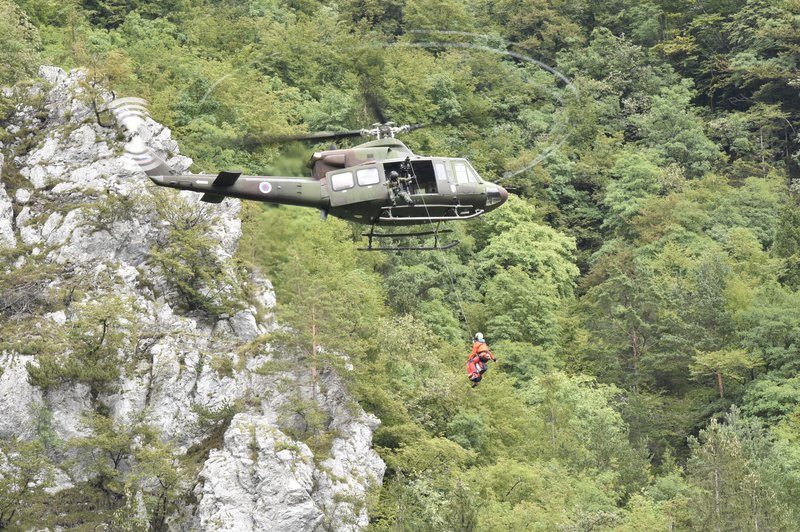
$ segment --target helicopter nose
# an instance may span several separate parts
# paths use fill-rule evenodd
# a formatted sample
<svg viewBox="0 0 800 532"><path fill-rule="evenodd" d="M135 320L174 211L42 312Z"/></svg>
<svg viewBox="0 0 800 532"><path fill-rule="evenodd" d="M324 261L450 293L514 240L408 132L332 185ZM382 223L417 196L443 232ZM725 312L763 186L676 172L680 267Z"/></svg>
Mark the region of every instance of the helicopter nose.
<svg viewBox="0 0 800 532"><path fill-rule="evenodd" d="M505 201L507 201L509 195L508 191L504 188L500 186L499 185L500 198L500 202L501 206Z"/></svg>
<svg viewBox="0 0 800 532"><path fill-rule="evenodd" d="M491 186L487 187L486 196L486 209L491 210L500 206L508 199L508 191L502 187L498 185L491 184Z"/></svg>

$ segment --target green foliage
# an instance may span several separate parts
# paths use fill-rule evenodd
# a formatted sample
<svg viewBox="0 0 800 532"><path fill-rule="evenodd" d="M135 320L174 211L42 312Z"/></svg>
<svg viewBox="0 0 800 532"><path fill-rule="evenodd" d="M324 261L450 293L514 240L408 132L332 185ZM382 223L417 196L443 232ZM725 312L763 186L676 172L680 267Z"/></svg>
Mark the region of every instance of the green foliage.
<svg viewBox="0 0 800 532"><path fill-rule="evenodd" d="M690 84L685 83L662 89L658 95L653 97L652 105L648 111L631 119L643 146L648 148L659 163L666 165L672 163L680 165L689 177L699 177L712 168L719 158L719 149L705 134L699 118L689 109L691 95Z"/></svg>
<svg viewBox="0 0 800 532"><path fill-rule="evenodd" d="M0 442L0 465L4 474L0 478L0 528L5 529L13 524L15 516L25 501L40 494L42 490L50 485L52 476L51 464L44 452L46 447L38 440L32 440L27 442L16 439Z"/></svg>
<svg viewBox="0 0 800 532"><path fill-rule="evenodd" d="M0 86L11 85L33 74L38 66L38 49L41 43L38 31L19 7L9 0L1 0L0 5L0 10L3 14L0 24L0 49L4 50L0 59Z"/></svg>
<svg viewBox="0 0 800 532"><path fill-rule="evenodd" d="M771 446L757 422L739 417L738 411L733 409L723 424L713 419L708 428L700 432L699 439L690 438L692 456L686 467L691 482L701 490L695 502L701 522L708 523L711 527L723 529L749 527L754 523L770 528L782 528L793 522L791 509L783 502L771 482L770 461L775 459Z"/></svg>
<svg viewBox="0 0 800 532"><path fill-rule="evenodd" d="M480 413L458 412L448 424L447 430L448 438L454 441L466 449L471 450L479 454L489 451L489 437L487 433L487 428Z"/></svg>
<svg viewBox="0 0 800 532"><path fill-rule="evenodd" d="M575 245L574 240L559 233L549 227L533 223L520 223L509 230L496 235L478 255L483 275L490 276L514 266L532 276L538 277L554 288L561 297L572 296L574 281L579 272L574 263L574 255Z"/></svg>
<svg viewBox="0 0 800 532"><path fill-rule="evenodd" d="M222 432L227 429L236 413L242 412L243 405L239 402L232 403L226 402L216 408L211 408L198 404L193 405L192 410L197 416L197 423L198 427L202 432L206 432L222 428Z"/></svg>
<svg viewBox="0 0 800 532"><path fill-rule="evenodd" d="M57 292L50 287L50 279L59 272L57 267L38 258L23 254L22 250L3 248L0 252L0 260L4 264L14 266L3 268L0 272L0 316L7 318L24 316L45 311L52 311L57 303Z"/></svg>
<svg viewBox="0 0 800 532"><path fill-rule="evenodd" d="M568 48L560 53L558 64L569 77L579 76L592 78L597 83L586 83L580 88L590 93L595 100L594 106L598 115L597 126L609 132L622 131L629 135L633 133L631 118L652 108L655 96L661 89L677 83L677 76L670 67L650 58L646 50L630 41L624 35L616 34L601 26L592 31L589 45L584 48Z"/></svg>
<svg viewBox="0 0 800 532"><path fill-rule="evenodd" d="M298 393L290 397L288 401L281 406L279 412L279 423L283 431L294 439L306 443L314 454L319 462L328 456L333 439L336 435L335 431L330 429L331 415L321 406L316 398L306 399Z"/></svg>
<svg viewBox="0 0 800 532"><path fill-rule="evenodd" d="M654 347L650 337L657 337L659 306L662 299L658 283L648 266L636 260L628 249L623 249L615 255L601 258L596 264L590 278L594 283L580 303L583 307L580 313L591 336L588 340L589 352L596 362L591 362L593 371L611 378L615 382L625 382L634 390L638 389L643 378L642 374L649 350Z"/></svg>
<svg viewBox="0 0 800 532"><path fill-rule="evenodd" d="M720 398L724 398L724 383L725 379L736 380L743 380L745 373L760 364L760 360L749 355L743 350L721 350L719 351L698 353L689 369L692 376L701 379L710 375L715 376L715 382Z"/></svg>
<svg viewBox="0 0 800 532"><path fill-rule="evenodd" d="M233 361L227 356L218 355L212 357L209 366L213 370L221 377L233 377L234 373Z"/></svg>
<svg viewBox="0 0 800 532"><path fill-rule="evenodd" d="M49 324L45 330L34 335L35 340L49 346L38 353L35 363L29 362L27 366L30 383L46 390L63 384L82 383L89 386L92 397L95 401L100 393L111 391L119 376L122 353L132 352L134 345L133 333L134 323L131 319L130 302L114 295L109 295L93 300L84 300L74 305L69 319L63 325Z"/></svg>
<svg viewBox="0 0 800 532"><path fill-rule="evenodd" d="M62 527L68 529L91 529L108 525L114 521L113 508L109 508L108 499L101 491L87 482L77 482L74 487L62 490L55 494L40 493L35 496L27 497L26 504L19 508L16 522L20 529L43 527Z"/></svg>
<svg viewBox="0 0 800 532"><path fill-rule="evenodd" d="M110 520L116 529L140 530L148 527L152 530L163 530L168 516L178 509L177 505L189 490L186 466L182 462L176 448L169 443L161 440L157 430L138 421L127 423L116 421L107 415L94 412L84 417L84 424L91 434L70 443L79 453L79 459L87 466L84 470L89 474L91 484L105 499L104 505L112 514Z"/></svg>
<svg viewBox="0 0 800 532"><path fill-rule="evenodd" d="M153 195L153 203L157 216L169 224L167 231L150 253L148 260L164 276L177 294L179 300L188 311L199 310L215 316L232 315L239 309L243 295L241 274L232 262L219 256L217 251L218 245L212 234L215 219L205 207L189 204L187 200L160 192Z"/></svg>
<svg viewBox="0 0 800 532"><path fill-rule="evenodd" d="M492 342L492 351L502 358L501 362L498 369L511 374L520 382L529 381L533 378L550 372L558 365L553 351L527 343L506 341Z"/></svg>
<svg viewBox="0 0 800 532"><path fill-rule="evenodd" d="M607 187L603 201L608 210L602 227L609 229L612 235L632 238L631 227L633 219L640 213L646 198L661 191L661 184L659 179L660 169L641 154L623 154L616 162L611 171L612 176L617 177Z"/></svg>
<svg viewBox="0 0 800 532"><path fill-rule="evenodd" d="M501 528L514 530L528 528L541 531L562 528L580 529L595 526L607 526L612 524L617 510L608 475L576 475L563 469L557 462L527 464L499 459L495 465L474 469L469 475L473 492L481 494L481 503L476 530L490 530Z"/></svg>
<svg viewBox="0 0 800 532"><path fill-rule="evenodd" d="M486 321L484 329L491 330L494 338L547 346L553 346L560 336L557 319L561 302L556 288L544 279L531 276L520 267L516 265L495 275L487 284L485 290L486 310L490 318Z"/></svg>
<svg viewBox="0 0 800 532"><path fill-rule="evenodd" d="M90 432L89 436L76 440L72 445L85 453L85 459L88 465L87 471L92 478L92 482L110 499L121 498L124 494L123 468L129 459L136 439L139 435L136 427L115 421L108 415L97 413L90 413L84 417L83 424Z"/></svg>
<svg viewBox="0 0 800 532"><path fill-rule="evenodd" d="M388 255L355 253L358 228L299 209L243 206L244 233L234 261L216 254L214 211L156 192L152 200L103 201L93 210L95 230L144 213L166 222L148 265L169 280L165 296L185 311L221 316L239 310L244 264L274 280L282 331L242 348L241 357L269 341L281 354L265 371L292 371L282 425L324 457L333 438L321 377L336 370L364 407L382 419L373 440L389 469L369 508L372 527L379 530L612 529L789 529L795 521L800 483L798 404L800 227L796 196L798 103L796 72L800 11L796 1L739 0L615 2L370 0L273 2L54 0L0 0L0 11L11 13L0 41L0 84L29 76L39 60L89 68L84 98L109 85L119 94L146 97L155 118L168 125L201 171L237 168L256 174L300 175L312 148L294 146L281 151L268 138L304 130L356 128L374 121L373 101L394 122L434 122L406 139L415 152L468 157L490 181L546 155L538 166L504 181L521 192L482 220L452 227L463 245L446 253ZM78 382L89 385L94 396L111 390L132 349L136 326L121 320L126 302L84 294L79 282L15 249L0 256L0 350L35 356L29 379L43 388ZM92 435L79 449L95 470L94 483L66 491L58 517L47 511L54 497L26 492L20 520L27 527L163 527L188 488L185 479L218 445L240 403L197 410L198 428L206 437L182 461L146 427L93 417ZM481 329L499 359L476 390L465 381L466 338ZM468 43L527 54L552 64L571 79L573 91L530 63L468 48ZM27 182L8 156L2 174L8 193ZM51 452L60 450L43 409L38 434ZM18 104L19 91L0 100L0 126ZM750 417L711 422L735 401ZM236 370L224 356L206 361L222 376ZM66 314L63 326L39 317L59 309ZM21 156L38 140L29 135L13 151ZM438 29L482 34L418 33ZM121 453L117 468L109 448Z"/></svg>
<svg viewBox="0 0 800 532"><path fill-rule="evenodd" d="M145 520L151 530L165 530L168 517L181 509L182 503L191 488L189 470L182 461L177 447L168 442L162 442L151 428L145 432L145 443L136 447L133 454L135 464L126 478L126 499L135 511L134 519ZM123 519L121 524L129 527L131 521ZM138 505L140 499L144 503Z"/></svg>
<svg viewBox="0 0 800 532"><path fill-rule="evenodd" d="M797 267L800 262L800 209L798 209L798 200L796 192L779 209L779 219L776 229L775 241L772 250L774 254L785 259L785 268L782 274L782 281L795 289L800 288L800 271Z"/></svg>

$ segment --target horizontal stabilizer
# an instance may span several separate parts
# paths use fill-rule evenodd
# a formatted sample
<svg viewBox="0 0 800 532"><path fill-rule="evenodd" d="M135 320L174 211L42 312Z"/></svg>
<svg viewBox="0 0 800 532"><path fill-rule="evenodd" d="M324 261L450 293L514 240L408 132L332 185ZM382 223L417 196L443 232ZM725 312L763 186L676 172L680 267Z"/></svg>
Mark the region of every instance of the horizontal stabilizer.
<svg viewBox="0 0 800 532"><path fill-rule="evenodd" d="M206 193L201 197L200 201L211 203L221 203L225 197L225 196L218 194L210 193Z"/></svg>
<svg viewBox="0 0 800 532"><path fill-rule="evenodd" d="M227 187L233 185L242 173L243 172L237 172L222 171L218 175L212 184L215 187Z"/></svg>

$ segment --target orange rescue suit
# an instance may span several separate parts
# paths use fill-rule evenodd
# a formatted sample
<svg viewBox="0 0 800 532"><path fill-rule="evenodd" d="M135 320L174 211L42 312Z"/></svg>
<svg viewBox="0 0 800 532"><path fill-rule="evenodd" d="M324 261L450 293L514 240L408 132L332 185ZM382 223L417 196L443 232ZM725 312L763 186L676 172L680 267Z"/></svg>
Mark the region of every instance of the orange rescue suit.
<svg viewBox="0 0 800 532"><path fill-rule="evenodd" d="M474 358L477 354L483 361L491 360L496 361L495 357L490 351L487 344L485 342L473 341L473 347L472 352L470 356L470 359Z"/></svg>
<svg viewBox="0 0 800 532"><path fill-rule="evenodd" d="M489 351L488 345L484 342L474 341L473 345L473 349L468 359L467 366L468 376L470 379L474 379L480 376L487 368L485 364L490 359L496 362L496 359L493 354Z"/></svg>

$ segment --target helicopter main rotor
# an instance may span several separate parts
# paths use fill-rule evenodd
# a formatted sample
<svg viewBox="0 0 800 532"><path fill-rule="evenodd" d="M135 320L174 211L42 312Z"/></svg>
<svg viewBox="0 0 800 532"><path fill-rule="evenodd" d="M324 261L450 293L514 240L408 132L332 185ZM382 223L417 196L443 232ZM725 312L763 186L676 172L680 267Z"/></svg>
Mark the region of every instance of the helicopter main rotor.
<svg viewBox="0 0 800 532"><path fill-rule="evenodd" d="M361 136L371 136L379 140L386 138L394 138L396 134L408 133L409 132L424 127L424 124L419 124L398 126L392 121L384 123L373 123L371 129L361 129Z"/></svg>
<svg viewBox="0 0 800 532"><path fill-rule="evenodd" d="M344 138L361 137L371 137L378 139L394 138L395 135L410 132L426 126L423 124L409 124L398 126L393 122L386 122L384 123L376 122L369 128L365 128L354 130L348 130L336 132L324 131L298 135L285 136L269 139L274 142L314 140L312 141L336 140Z"/></svg>

